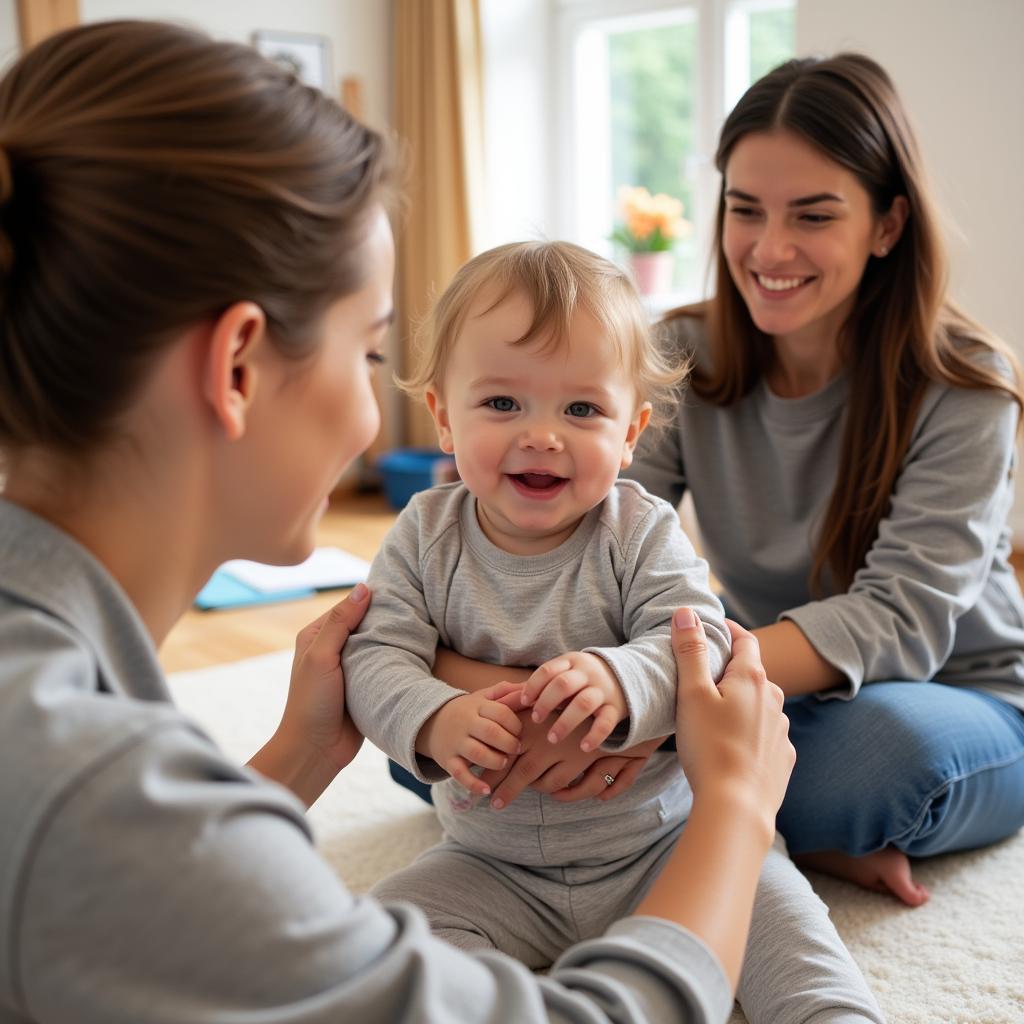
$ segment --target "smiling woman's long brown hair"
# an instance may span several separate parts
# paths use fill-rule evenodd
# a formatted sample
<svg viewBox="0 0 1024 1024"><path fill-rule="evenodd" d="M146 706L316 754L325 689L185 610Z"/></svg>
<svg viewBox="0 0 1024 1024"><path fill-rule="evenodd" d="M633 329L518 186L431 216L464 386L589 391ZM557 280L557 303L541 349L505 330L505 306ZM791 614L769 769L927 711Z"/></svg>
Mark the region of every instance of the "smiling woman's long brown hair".
<svg viewBox="0 0 1024 1024"><path fill-rule="evenodd" d="M729 115L721 133L715 164L723 176L714 241L715 296L706 304L673 311L666 318L700 315L707 318L712 357L711 370L693 373L692 388L704 400L726 407L750 392L774 359L771 338L756 327L728 269L722 249L725 171L736 143L750 133L786 130L799 136L855 175L869 195L875 214L887 212L896 196L906 196L910 211L903 233L886 259L870 258L859 286L854 310L840 332L840 350L849 379L849 399L835 485L815 545L810 585L820 595L826 569L836 590L848 588L877 536L910 443L921 402L931 381L958 387L1003 390L1024 410L1020 368L1010 349L960 310L948 297L946 258L915 138L892 81L877 63L857 53L786 62L753 85ZM991 367L993 352L1005 372Z"/></svg>

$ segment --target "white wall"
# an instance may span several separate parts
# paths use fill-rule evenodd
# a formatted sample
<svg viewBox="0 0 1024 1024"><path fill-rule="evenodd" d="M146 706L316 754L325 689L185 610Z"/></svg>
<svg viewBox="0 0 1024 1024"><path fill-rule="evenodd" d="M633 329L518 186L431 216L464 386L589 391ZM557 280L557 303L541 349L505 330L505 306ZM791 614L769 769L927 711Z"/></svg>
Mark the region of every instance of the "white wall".
<svg viewBox="0 0 1024 1024"><path fill-rule="evenodd" d="M17 27L16 6L15 0L0 0L0 75L17 56L19 40Z"/></svg>
<svg viewBox="0 0 1024 1024"><path fill-rule="evenodd" d="M891 74L911 115L941 205L948 214L947 239L950 245L952 293L972 315L1009 342L1024 359L1024 304L1021 300L1021 247L1024 242L1024 203L1021 198L1024 157L1024 1L1011 0L798 0L797 29L798 53L828 53L855 48L877 59ZM1012 519L1017 545L1024 544L1024 472L1017 472L1017 500Z"/></svg>
<svg viewBox="0 0 1024 1024"><path fill-rule="evenodd" d="M220 38L249 42L254 29L276 29L325 35L331 42L334 87L332 95L338 97L340 78L354 75L363 79L365 121L377 128L389 125L391 117L391 4L380 0L173 0L80 0L80 16L82 23L117 18L159 19L189 24ZM16 57L18 41L15 0L0 0L0 73Z"/></svg>
<svg viewBox="0 0 1024 1024"><path fill-rule="evenodd" d="M249 43L253 30L274 29L323 35L331 40L334 87L332 95L338 97L338 83L343 76L355 75L363 79L366 122L378 128L390 122L391 98L391 53L390 4L373 0L172 0L80 0L81 21L88 22L117 18L159 19L194 25L217 37Z"/></svg>

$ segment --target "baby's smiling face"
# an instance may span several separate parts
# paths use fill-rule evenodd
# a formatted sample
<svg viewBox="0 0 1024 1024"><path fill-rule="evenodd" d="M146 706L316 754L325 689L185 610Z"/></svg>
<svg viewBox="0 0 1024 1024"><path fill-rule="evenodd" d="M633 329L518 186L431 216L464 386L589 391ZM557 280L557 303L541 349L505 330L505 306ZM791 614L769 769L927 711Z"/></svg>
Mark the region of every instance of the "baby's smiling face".
<svg viewBox="0 0 1024 1024"><path fill-rule="evenodd" d="M454 454L462 480L477 499L478 519L486 535L498 546L513 553L532 554L554 549L572 533L582 517L608 495L621 469L630 463L634 446L649 417L650 405L640 402L618 346L601 323L584 311L575 312L566 338L556 345L543 337L520 344L512 344L527 332L533 319L533 308L525 295L515 291L492 309L485 295L468 313L446 363L442 387L427 390L427 401L438 428L441 448Z"/></svg>

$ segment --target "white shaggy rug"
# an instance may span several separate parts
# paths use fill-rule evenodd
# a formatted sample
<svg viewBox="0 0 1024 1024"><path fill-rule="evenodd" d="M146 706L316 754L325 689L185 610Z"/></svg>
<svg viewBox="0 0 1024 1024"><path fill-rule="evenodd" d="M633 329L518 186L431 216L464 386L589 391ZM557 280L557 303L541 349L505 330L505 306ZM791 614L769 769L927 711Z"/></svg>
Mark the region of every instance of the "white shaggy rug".
<svg viewBox="0 0 1024 1024"><path fill-rule="evenodd" d="M1024 1024L1024 832L989 849L933 859L917 865L916 875L932 892L932 900L921 909L907 910L893 900L823 876L812 876L814 887L831 909L833 919L876 993L890 1021L905 1024ZM321 852L353 891L363 892L382 876L408 863L418 852L438 839L440 832L431 809L389 780L383 754L368 744L309 812ZM272 732L284 703L292 653L280 652L211 669L172 675L170 688L181 707L201 723L231 757L244 762Z"/></svg>

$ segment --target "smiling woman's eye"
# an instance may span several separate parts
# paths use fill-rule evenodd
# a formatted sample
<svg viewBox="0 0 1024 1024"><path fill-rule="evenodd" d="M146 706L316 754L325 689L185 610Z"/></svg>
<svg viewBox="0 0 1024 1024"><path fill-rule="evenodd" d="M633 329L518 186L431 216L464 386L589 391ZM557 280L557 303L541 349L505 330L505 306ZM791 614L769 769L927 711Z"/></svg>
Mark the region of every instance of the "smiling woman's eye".
<svg viewBox="0 0 1024 1024"><path fill-rule="evenodd" d="M569 416L577 418L588 418L598 414L597 408L589 402L580 401L574 402L568 405L566 411Z"/></svg>
<svg viewBox="0 0 1024 1024"><path fill-rule="evenodd" d="M514 399L507 396L497 396L486 400L484 405L498 412L510 412L515 411L518 407Z"/></svg>
<svg viewBox="0 0 1024 1024"><path fill-rule="evenodd" d="M727 212L736 216L742 219L748 219L756 216L758 212L755 208L747 206L732 206L727 208Z"/></svg>
<svg viewBox="0 0 1024 1024"><path fill-rule="evenodd" d="M386 361L385 355L378 351L369 351L366 357L368 362L374 365L383 365Z"/></svg>
<svg viewBox="0 0 1024 1024"><path fill-rule="evenodd" d="M830 215L817 213L804 213L801 218L805 223L809 223L813 225L824 224L836 219Z"/></svg>

